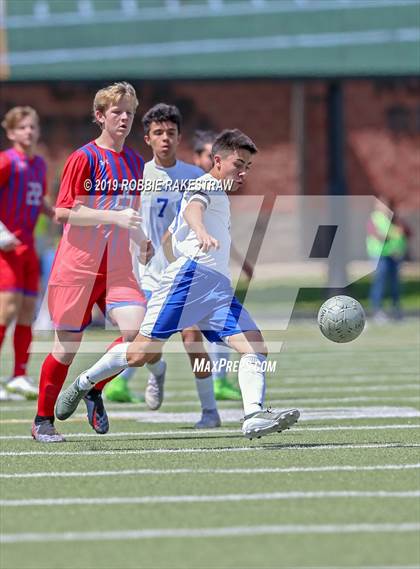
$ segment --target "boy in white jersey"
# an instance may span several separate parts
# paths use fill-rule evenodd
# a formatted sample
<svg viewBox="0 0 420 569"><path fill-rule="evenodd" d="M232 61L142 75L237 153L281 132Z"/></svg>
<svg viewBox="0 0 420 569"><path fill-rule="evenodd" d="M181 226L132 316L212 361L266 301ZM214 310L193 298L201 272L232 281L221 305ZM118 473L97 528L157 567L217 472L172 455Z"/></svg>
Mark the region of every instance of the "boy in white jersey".
<svg viewBox="0 0 420 569"><path fill-rule="evenodd" d="M211 355L213 362L213 370L214 391L216 400L242 400L241 391L233 384L228 379L226 375L226 368L230 358L230 350L225 345L218 343L211 343ZM217 136L215 132L208 130L198 130L194 133L193 142L193 160L195 165L199 167L207 173L213 168L212 148L213 144ZM241 255L231 243L231 257L241 265L242 269L242 274L248 284L252 278L253 270L247 261L243 259Z"/></svg>
<svg viewBox="0 0 420 569"><path fill-rule="evenodd" d="M295 409L284 411L264 410L266 348L260 331L250 316L233 295L229 277L230 231L229 199L223 188L228 182L231 190L236 190L243 182L257 149L251 139L238 130L226 130L218 136L213 146L214 168L200 179L197 191L190 191L184 196L180 212L173 227L174 249L177 260L170 264L161 277L159 288L155 290L139 333L134 342L122 344L113 348L89 369L80 375L61 395L57 403L56 412L58 418L64 420L72 415L86 392L99 381L127 367L143 365L161 351L163 342L175 332L193 324L197 324L210 341L222 341L241 354L238 377L243 399L244 411L243 434L249 438L258 437L288 428L298 420L300 413Z"/></svg>
<svg viewBox="0 0 420 569"><path fill-rule="evenodd" d="M145 234L152 242L155 254L146 267L137 262L135 254L134 272L147 299L151 298L153 292L158 286L163 272L168 265L162 246L162 240L167 238L168 228L177 215L183 195L181 182L196 179L203 175L203 170L195 165L186 163L178 159L176 155L181 136L181 115L176 106L159 103L146 112L142 119L145 143L153 149L153 159L146 163L143 174L144 188L141 205L142 227ZM196 381L196 385L202 409L202 417L195 427L200 428L213 428L221 425L213 392L212 375L210 371L194 371L194 361L204 359L211 363L203 345L203 339L199 329L190 327L182 331L182 337L186 351L190 358ZM150 374L145 393L145 401L150 409L155 410L162 406L165 375ZM105 393L110 400L133 400L126 383L136 368L129 368L106 386ZM212 369L207 365L206 370Z"/></svg>

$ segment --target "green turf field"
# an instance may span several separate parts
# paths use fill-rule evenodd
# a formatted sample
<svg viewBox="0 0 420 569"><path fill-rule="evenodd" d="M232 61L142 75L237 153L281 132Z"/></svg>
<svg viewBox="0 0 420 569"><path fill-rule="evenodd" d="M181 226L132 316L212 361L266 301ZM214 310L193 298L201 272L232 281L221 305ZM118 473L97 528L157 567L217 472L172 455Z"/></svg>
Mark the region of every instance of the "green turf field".
<svg viewBox="0 0 420 569"><path fill-rule="evenodd" d="M419 321L412 319L399 324L369 327L359 339L349 345L334 345L323 338L312 322L297 322L284 334L269 333L270 338L286 341L281 353L272 355L277 361L277 372L268 376L267 403L284 408L297 406L303 412L299 425L287 432L252 441L243 438L239 430L240 404L226 401L220 405L223 428L197 433L191 426L200 414L186 356L170 354L166 398L160 412L147 412L143 405L110 405L111 433L102 437L92 434L81 409L72 421L57 424L69 441L60 445L39 445L28 438L35 403L15 401L1 404L1 552L0 569L53 568L149 568L153 569L323 567L418 567L420 562L419 456ZM71 377L97 357L87 353L78 356L71 372ZM36 377L43 354L33 355L30 372ZM140 391L144 385L145 373L140 371L133 384ZM103 333L90 332L88 340L103 339ZM6 376L10 365L8 361L0 373Z"/></svg>

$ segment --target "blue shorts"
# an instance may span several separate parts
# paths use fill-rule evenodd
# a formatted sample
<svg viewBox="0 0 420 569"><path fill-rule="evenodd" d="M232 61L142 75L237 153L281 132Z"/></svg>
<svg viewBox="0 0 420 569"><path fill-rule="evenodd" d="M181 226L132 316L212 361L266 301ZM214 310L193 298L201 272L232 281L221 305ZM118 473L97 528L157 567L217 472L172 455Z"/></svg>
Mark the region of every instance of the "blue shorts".
<svg viewBox="0 0 420 569"><path fill-rule="evenodd" d="M191 326L196 325L210 342L222 342L224 338L244 332L259 329L247 311L236 298L228 278L222 274L192 260L182 257L167 268L162 275L159 286L154 290L151 298L148 303L145 317L139 332L144 336L156 339L165 340L175 333Z"/></svg>

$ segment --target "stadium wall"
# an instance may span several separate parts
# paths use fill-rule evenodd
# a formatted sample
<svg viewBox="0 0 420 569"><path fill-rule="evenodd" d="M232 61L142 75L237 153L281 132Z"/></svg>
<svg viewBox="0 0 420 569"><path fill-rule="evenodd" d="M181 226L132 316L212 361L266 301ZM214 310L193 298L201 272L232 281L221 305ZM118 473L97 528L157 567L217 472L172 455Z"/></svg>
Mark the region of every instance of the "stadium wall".
<svg viewBox="0 0 420 569"><path fill-rule="evenodd" d="M242 129L254 139L260 151L245 189L247 193L286 195L310 194L315 195L327 193L326 97L328 84L324 81L309 81L304 83L270 80L134 82L140 96L139 116L153 104L163 101L178 105L184 117L183 141L180 150L180 157L189 161L191 154L190 140L195 128L218 130L235 127ZM344 80L346 147L345 159L349 194L355 195L387 195L397 199L401 213L418 237L412 240L412 257L420 259L418 232L420 205L420 155L418 151L420 140L420 80L416 79L375 80ZM94 92L103 84L67 82L39 83L11 83L2 85L1 112L17 104L31 104L41 113L43 132L42 151L50 166L50 186L56 190L64 161L71 151L95 136L97 131L91 121L90 108ZM129 143L149 159L150 151L143 142L140 121L138 117ZM297 85L303 94L297 107L296 101ZM298 128L302 130L303 142L299 144ZM2 132L1 147L7 145Z"/></svg>

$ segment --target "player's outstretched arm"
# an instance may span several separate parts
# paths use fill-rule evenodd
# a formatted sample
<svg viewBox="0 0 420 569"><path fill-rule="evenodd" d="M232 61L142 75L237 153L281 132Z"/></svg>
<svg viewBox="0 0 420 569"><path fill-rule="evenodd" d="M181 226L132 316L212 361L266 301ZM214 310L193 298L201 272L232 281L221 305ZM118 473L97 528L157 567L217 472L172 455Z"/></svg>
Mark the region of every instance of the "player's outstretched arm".
<svg viewBox="0 0 420 569"><path fill-rule="evenodd" d="M196 235L200 245L200 247L203 252L207 252L212 248L219 249L219 244L217 240L207 232L203 219L205 209L205 205L200 201L193 199L187 206L183 214L184 219Z"/></svg>
<svg viewBox="0 0 420 569"><path fill-rule="evenodd" d="M94 226L99 224L108 225L116 225L125 229L139 229L142 219L138 212L133 209L129 208L122 210L101 210L93 209L83 205L79 204L70 209L57 207L55 211L56 220L60 223L68 223L72 225L83 226Z"/></svg>

